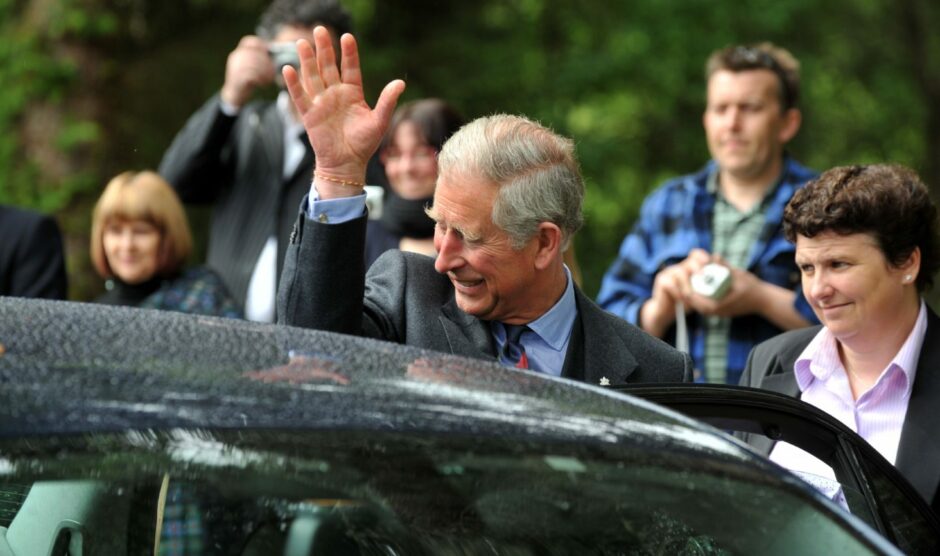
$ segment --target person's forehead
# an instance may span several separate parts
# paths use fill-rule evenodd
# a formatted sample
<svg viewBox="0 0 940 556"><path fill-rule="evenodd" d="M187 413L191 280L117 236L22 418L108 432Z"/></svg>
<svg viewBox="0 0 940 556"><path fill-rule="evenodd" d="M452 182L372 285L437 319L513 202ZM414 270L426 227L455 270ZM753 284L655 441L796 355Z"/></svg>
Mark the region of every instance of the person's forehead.
<svg viewBox="0 0 940 556"><path fill-rule="evenodd" d="M393 135L390 147L404 148L413 147L427 146L427 143L421 135L417 125L411 121L402 121L396 128Z"/></svg>
<svg viewBox="0 0 940 556"><path fill-rule="evenodd" d="M796 257L827 256L843 253L867 251L871 249L880 250L876 239L869 233L840 234L830 231L825 231L811 238L797 234L796 243Z"/></svg>
<svg viewBox="0 0 940 556"><path fill-rule="evenodd" d="M767 97L777 98L778 88L778 78L771 70L760 68L740 71L718 70L709 77L707 89L709 100L756 97L760 98Z"/></svg>

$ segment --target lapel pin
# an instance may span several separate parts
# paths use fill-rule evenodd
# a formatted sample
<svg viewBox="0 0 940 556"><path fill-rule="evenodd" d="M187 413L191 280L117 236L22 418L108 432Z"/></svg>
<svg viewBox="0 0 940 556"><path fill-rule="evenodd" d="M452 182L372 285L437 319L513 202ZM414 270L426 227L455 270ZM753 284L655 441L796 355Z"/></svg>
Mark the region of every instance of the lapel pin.
<svg viewBox="0 0 940 556"><path fill-rule="evenodd" d="M599 384L602 386L610 386L610 380L605 376L606 377L601 377Z"/></svg>

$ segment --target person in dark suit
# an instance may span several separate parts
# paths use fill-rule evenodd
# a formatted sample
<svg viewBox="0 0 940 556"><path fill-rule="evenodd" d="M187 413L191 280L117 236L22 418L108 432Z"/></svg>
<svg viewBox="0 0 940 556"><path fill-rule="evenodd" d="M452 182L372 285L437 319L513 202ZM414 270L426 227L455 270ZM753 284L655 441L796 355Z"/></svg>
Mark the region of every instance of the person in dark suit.
<svg viewBox="0 0 940 556"><path fill-rule="evenodd" d="M874 165L833 168L795 194L784 213L785 234L796 246L796 262L801 271L803 291L823 325L785 333L756 346L750 356L740 384L790 394L827 411L863 437L902 473L935 510L940 509L940 439L935 430L940 394L940 319L921 298L940 266L937 211L924 184L913 171L900 166ZM784 443L773 444L768 438L748 437L748 441L785 467L801 472L831 477L831 471L810 455Z"/></svg>
<svg viewBox="0 0 940 556"><path fill-rule="evenodd" d="M302 77L291 67L284 70L285 81L305 125L318 160L309 199L303 203L286 259L279 295L279 322L364 336L494 361L598 384L691 380L691 358L601 309L579 291L563 263L563 248L581 225L584 188L571 141L526 118L504 115L480 118L463 127L445 143L438 157L439 173L430 215L435 222L436 258L394 250L384 253L365 274L363 252L366 224L364 184L367 161L378 146L405 84L399 80L388 83L372 111L364 101L356 40L349 34L342 36L342 74L337 66L328 31L318 26L314 32L316 55L308 42L299 42Z"/></svg>
<svg viewBox="0 0 940 556"><path fill-rule="evenodd" d="M274 0L261 16L256 35L244 36L227 58L223 87L191 117L164 155L159 171L173 186L184 203L213 204L206 263L220 274L250 320L273 322L275 317L275 291L296 209L308 189L313 155L286 91L281 91L276 102L251 99L258 88L280 82L278 69L283 64L297 64L295 40L310 37L315 24L325 25L335 37L351 29L351 17L337 0Z"/></svg>
<svg viewBox="0 0 940 556"><path fill-rule="evenodd" d="M67 280L62 239L58 225L53 218L32 212L0 205L0 257L0 296L31 297L36 298L65 299L67 295Z"/></svg>

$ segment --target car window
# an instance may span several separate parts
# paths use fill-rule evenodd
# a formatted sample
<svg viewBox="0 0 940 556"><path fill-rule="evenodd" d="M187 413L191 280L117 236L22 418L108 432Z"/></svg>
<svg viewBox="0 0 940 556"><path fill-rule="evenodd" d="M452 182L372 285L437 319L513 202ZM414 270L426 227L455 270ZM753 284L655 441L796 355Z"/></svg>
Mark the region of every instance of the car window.
<svg viewBox="0 0 940 556"><path fill-rule="evenodd" d="M830 508L746 467L707 464L698 453L559 444L550 446L455 436L349 433L328 434L286 430L256 431L176 430L60 439L0 442L0 452L7 460L5 480L16 485L32 478L28 496L4 536L12 546L42 529L52 507L55 521L66 519L61 508L73 508L74 537L66 540L94 553L149 553L158 537L165 552L187 546L186 554L585 554L876 554L853 534Z"/></svg>
<svg viewBox="0 0 940 556"><path fill-rule="evenodd" d="M738 433L740 437L762 452L788 444L819 463L816 467L805 461L807 468L795 473L823 494L884 535L904 552L914 554L940 554L940 523L926 503L903 478L897 470L860 437L830 416L808 404L781 394L747 388L719 385L697 385L668 388L639 386L624 387L623 391L646 398L707 422L727 432Z"/></svg>

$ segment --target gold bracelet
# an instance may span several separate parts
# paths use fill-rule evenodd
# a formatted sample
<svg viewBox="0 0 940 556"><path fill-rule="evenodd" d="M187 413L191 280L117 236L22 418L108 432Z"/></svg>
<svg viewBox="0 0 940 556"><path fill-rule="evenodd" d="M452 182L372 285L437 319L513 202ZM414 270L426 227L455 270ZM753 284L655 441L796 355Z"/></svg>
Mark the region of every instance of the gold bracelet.
<svg viewBox="0 0 940 556"><path fill-rule="evenodd" d="M316 170L314 172L314 177L320 179L340 184L346 186L353 187L364 188L366 184L361 182L350 181L327 175Z"/></svg>

